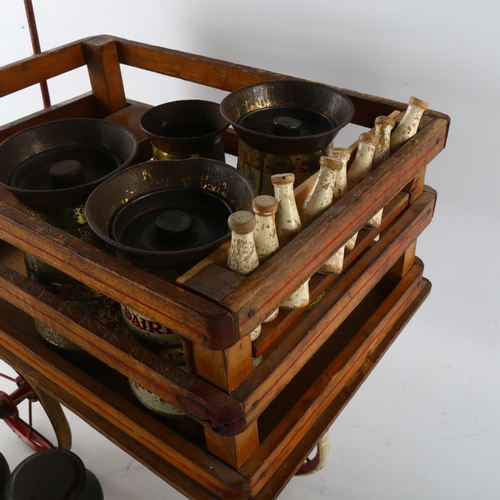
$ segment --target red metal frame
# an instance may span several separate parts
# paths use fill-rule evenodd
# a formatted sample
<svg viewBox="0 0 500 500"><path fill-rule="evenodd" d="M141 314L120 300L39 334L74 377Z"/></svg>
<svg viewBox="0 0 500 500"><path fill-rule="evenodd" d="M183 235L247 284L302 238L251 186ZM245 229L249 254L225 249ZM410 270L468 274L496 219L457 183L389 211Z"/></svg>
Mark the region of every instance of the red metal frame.
<svg viewBox="0 0 500 500"><path fill-rule="evenodd" d="M0 416L4 421L22 441L36 452L55 448L54 445L45 437L33 428L32 421L32 403L39 401L34 391L24 378L19 376L15 379L4 374L0 374L0 376L12 381L18 386L10 395L0 390L0 406L3 412ZM24 400L28 400L28 407L29 417L27 422L20 418L19 414L18 407Z"/></svg>
<svg viewBox="0 0 500 500"><path fill-rule="evenodd" d="M34 54L39 54L41 50L35 16L32 0L24 0L24 4L28 23L31 40ZM40 86L44 108L47 108L51 106L51 102L48 88L47 81L40 82Z"/></svg>

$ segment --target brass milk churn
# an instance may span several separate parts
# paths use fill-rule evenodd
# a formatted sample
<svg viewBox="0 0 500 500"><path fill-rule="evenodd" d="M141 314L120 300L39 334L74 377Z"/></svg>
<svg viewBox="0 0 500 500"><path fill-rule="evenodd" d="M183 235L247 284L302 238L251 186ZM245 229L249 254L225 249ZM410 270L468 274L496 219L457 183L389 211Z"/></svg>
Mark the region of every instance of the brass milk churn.
<svg viewBox="0 0 500 500"><path fill-rule="evenodd" d="M140 126L151 142L154 160L168 160L200 157L214 159L224 162L225 158L223 138L229 124L221 115L219 104L214 102L201 100L180 100L166 103L156 106L145 112L140 121Z"/></svg>
<svg viewBox="0 0 500 500"><path fill-rule="evenodd" d="M251 208L254 191L248 179L235 168L216 160L203 158L191 158L182 160L158 160L136 165L118 173L100 185L89 198L86 205L86 213L90 226L97 236L115 249L117 256L152 274L173 284L177 277L213 251L231 237L227 221L233 211ZM163 358L182 369L189 370L181 336L170 328L129 308L122 305L122 318L125 328L144 345L160 354ZM180 431L194 432L198 424L173 405L153 394L133 380L129 380L130 389L144 406L167 419Z"/></svg>
<svg viewBox="0 0 500 500"><path fill-rule="evenodd" d="M103 120L87 118L76 118L53 121L26 129L10 137L0 145L0 184L14 195L20 209L91 244L101 245L87 224L84 207L87 198L96 186L116 171L130 165L137 152L137 142L132 132L118 124ZM75 305L112 328L119 325L119 310L116 304L111 300L29 254L24 254L28 277L63 299ZM37 330L45 340L59 348L70 351L79 351L77 347L58 333L39 321L35 321Z"/></svg>
<svg viewBox="0 0 500 500"><path fill-rule="evenodd" d="M221 103L221 113L233 127L239 138L238 161L237 168L250 177L258 194L272 195L274 190L271 180L272 175L287 173L294 173L297 186L319 169L319 160L321 156L328 155L333 146L333 139L342 128L350 122L354 113L353 104L343 93L329 86L301 80L280 80L256 84L238 90L225 97Z"/></svg>

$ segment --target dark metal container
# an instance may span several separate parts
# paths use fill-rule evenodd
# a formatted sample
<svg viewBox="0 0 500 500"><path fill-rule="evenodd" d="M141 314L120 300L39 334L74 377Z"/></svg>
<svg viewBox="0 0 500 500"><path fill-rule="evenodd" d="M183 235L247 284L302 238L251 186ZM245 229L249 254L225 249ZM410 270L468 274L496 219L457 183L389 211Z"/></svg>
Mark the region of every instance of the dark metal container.
<svg viewBox="0 0 500 500"><path fill-rule="evenodd" d="M86 221L84 207L87 198L97 185L118 170L130 165L136 155L138 147L134 135L127 128L115 123L91 118L76 118L55 121L35 126L15 134L0 144L0 185L12 193L18 201L19 208L33 216L45 221L91 244L102 245L95 237ZM38 283L65 300L73 303L109 326L119 326L119 310L114 302L27 253L25 259L29 278ZM63 349L78 350L75 346L49 327L36 321L37 330L49 342Z"/></svg>
<svg viewBox="0 0 500 500"><path fill-rule="evenodd" d="M270 179L272 175L287 172L294 173L298 185L319 169L319 160L322 155L328 155L333 145L333 139L342 128L350 122L354 113L353 103L343 93L329 86L302 80L279 80L252 85L238 90L225 97L221 103L221 113L232 126L239 137L238 169L250 177L258 193L273 195L274 190Z"/></svg>
<svg viewBox="0 0 500 500"><path fill-rule="evenodd" d="M0 453L0 500L4 499L5 490L8 480L10 476L10 469L7 461L2 453Z"/></svg>
<svg viewBox="0 0 500 500"><path fill-rule="evenodd" d="M35 453L27 458L14 469L5 487L5 496L1 499L10 500L104 500L102 488L96 476L90 471L86 469L81 459L71 451L59 449L52 449Z"/></svg>
<svg viewBox="0 0 500 500"><path fill-rule="evenodd" d="M196 100L182 100L170 102L156 106L149 110L141 117L140 124L142 129L148 136L153 148L153 157L157 160L168 160L198 157L214 159L225 162L223 138L229 123L220 113L219 104L210 101Z"/></svg>

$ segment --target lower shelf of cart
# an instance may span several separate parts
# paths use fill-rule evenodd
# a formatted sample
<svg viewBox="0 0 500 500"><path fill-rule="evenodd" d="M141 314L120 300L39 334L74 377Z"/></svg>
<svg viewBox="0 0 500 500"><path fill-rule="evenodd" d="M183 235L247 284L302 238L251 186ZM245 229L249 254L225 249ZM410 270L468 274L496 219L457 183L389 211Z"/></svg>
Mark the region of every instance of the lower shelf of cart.
<svg viewBox="0 0 500 500"><path fill-rule="evenodd" d="M129 392L126 378L100 362L64 357L46 344L37 334L31 318L6 301L1 303L0 330L0 357L21 373L36 381L42 388L183 493L192 498L275 498L294 474L350 398L430 291L430 283L422 278L423 266L418 260L402 280L392 285L382 282L376 286L262 414L258 420L260 444L249 460L238 470L234 470L207 452L200 424L198 432L188 434L145 410Z"/></svg>

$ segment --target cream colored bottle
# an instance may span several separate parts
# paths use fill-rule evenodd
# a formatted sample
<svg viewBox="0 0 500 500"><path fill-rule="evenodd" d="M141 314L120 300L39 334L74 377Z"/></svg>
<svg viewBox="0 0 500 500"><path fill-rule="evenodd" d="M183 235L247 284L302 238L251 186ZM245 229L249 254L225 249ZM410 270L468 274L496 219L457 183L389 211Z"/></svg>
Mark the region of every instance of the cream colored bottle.
<svg viewBox="0 0 500 500"><path fill-rule="evenodd" d="M395 120L388 116L380 116L375 119L374 135L378 136L380 141L375 150L373 160L372 170L376 168L389 158L390 154L390 147L391 133L395 125ZM367 226L370 228L378 228L381 223L383 215L383 208L368 221Z"/></svg>
<svg viewBox="0 0 500 500"><path fill-rule="evenodd" d="M320 159L320 168L315 182L311 190L304 201L302 208L301 217L302 223L306 226L318 217L332 205L334 198L335 184L337 176L344 167L344 162L323 155ZM320 270L321 272L338 273L342 272L344 250L343 247L326 261Z"/></svg>
<svg viewBox="0 0 500 500"><path fill-rule="evenodd" d="M341 170L337 174L335 181L334 190L334 201L336 201L343 197L348 192L347 185L347 165L350 158L350 154L348 150L344 148L333 148L329 156L334 160L341 161L343 165Z"/></svg>
<svg viewBox="0 0 500 500"><path fill-rule="evenodd" d="M230 215L228 219L228 226L232 233L229 253L227 263L227 267L240 275L247 276L259 266L259 262L254 240L253 232L256 224L255 214L247 211L237 211ZM261 324L256 329L251 332L251 341L255 340L260 335L261 329Z"/></svg>
<svg viewBox="0 0 500 500"><path fill-rule="evenodd" d="M359 135L358 144L355 157L347 173L347 181L348 191L350 191L369 175L372 169L374 152L376 147L380 141L378 137L370 133L363 133ZM357 232L346 244L346 249L349 251L353 249L355 245L357 237Z"/></svg>
<svg viewBox="0 0 500 500"><path fill-rule="evenodd" d="M396 122L394 119L388 116L380 116L375 119L374 133L379 139L379 143L375 149L372 168L375 169L386 160L388 159L391 153L390 150L391 134Z"/></svg>
<svg viewBox="0 0 500 500"><path fill-rule="evenodd" d="M428 107L428 103L419 99L414 97L410 97L407 109L402 119L392 133L391 138L391 153L393 153L399 149L405 142L416 134L421 119L424 112Z"/></svg>
<svg viewBox="0 0 500 500"><path fill-rule="evenodd" d="M279 243L276 230L275 215L278 209L278 202L273 196L265 195L261 195L254 198L252 205L256 220L256 224L253 233L258 259L261 265L279 250ZM263 323L271 322L278 316L279 308L277 308Z"/></svg>
<svg viewBox="0 0 500 500"><path fill-rule="evenodd" d="M350 152L344 148L333 148L329 156L334 160L342 162L342 168L337 173L334 188L334 197L333 204L340 199L348 192L347 185L347 165L350 158ZM332 273L337 274L342 271L344 263L345 245L344 245L333 255L327 260L322 268L320 268L319 272L328 274Z"/></svg>
<svg viewBox="0 0 500 500"><path fill-rule="evenodd" d="M333 201L335 182L337 174L342 168L343 163L327 156L320 157L320 168L313 186L307 195L301 208L300 216L303 227L307 227L309 225L325 211L330 207Z"/></svg>
<svg viewBox="0 0 500 500"><path fill-rule="evenodd" d="M271 175L271 181L274 188L274 196L278 202L278 209L275 217L278 240L281 248L288 243L302 230L302 225L299 214L294 195L294 187L295 175L291 173Z"/></svg>
<svg viewBox="0 0 500 500"><path fill-rule="evenodd" d="M278 210L276 214L276 226L278 238L281 248L288 243L303 229L295 199L294 192L294 186L295 176L293 173L273 174L270 178L274 188L274 196L278 202ZM281 306L283 309L293 309L302 307L306 307L309 303L309 279L299 287Z"/></svg>

